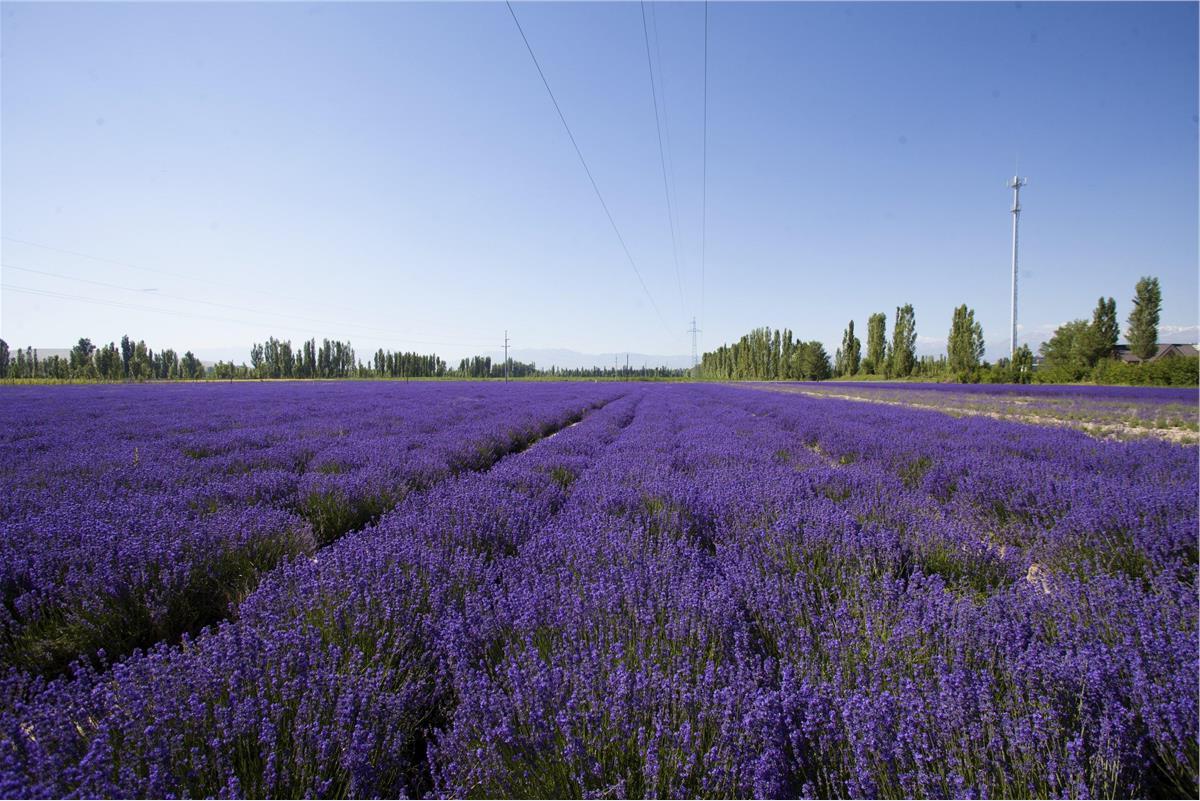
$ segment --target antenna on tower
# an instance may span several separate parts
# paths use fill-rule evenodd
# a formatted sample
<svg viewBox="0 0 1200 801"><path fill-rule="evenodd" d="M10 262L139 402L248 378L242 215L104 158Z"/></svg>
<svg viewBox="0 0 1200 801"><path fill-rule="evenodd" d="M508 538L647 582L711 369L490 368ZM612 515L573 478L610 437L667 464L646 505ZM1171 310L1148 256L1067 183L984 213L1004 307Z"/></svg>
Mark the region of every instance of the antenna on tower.
<svg viewBox="0 0 1200 801"><path fill-rule="evenodd" d="M1012 223L1012 281L1011 314L1010 359L1015 359L1017 334L1018 282L1018 223L1021 209L1019 199L1020 189L1027 184L1027 179L1014 175L1007 185L1013 190Z"/></svg>
<svg viewBox="0 0 1200 801"><path fill-rule="evenodd" d="M701 331L697 327L696 319L694 316L688 332L692 334L692 348L691 352L692 370L694 372L698 364L697 343L697 334Z"/></svg>

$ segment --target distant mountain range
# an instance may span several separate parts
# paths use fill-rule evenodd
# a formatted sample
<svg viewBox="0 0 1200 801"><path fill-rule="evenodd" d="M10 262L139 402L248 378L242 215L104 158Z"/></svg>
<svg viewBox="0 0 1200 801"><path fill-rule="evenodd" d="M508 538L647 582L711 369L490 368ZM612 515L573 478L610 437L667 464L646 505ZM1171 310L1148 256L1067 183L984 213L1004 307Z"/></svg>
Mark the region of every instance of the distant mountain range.
<svg viewBox="0 0 1200 801"><path fill-rule="evenodd" d="M34 348L34 352L39 360L45 360L57 356L64 359L69 359L70 355L70 349L58 348ZM13 350L13 358L15 358L15 347Z"/></svg>
<svg viewBox="0 0 1200 801"><path fill-rule="evenodd" d="M632 368L650 367L687 368L691 367L691 358L687 355L660 355L631 352L605 353L583 353L566 349L514 349L509 350L509 357L517 361L534 364L541 369L547 369L553 366L562 369L579 369L595 367L624 367L628 356L628 365ZM502 362L504 357L503 351L492 351L481 354L492 358L494 362ZM450 366L457 366L455 361Z"/></svg>

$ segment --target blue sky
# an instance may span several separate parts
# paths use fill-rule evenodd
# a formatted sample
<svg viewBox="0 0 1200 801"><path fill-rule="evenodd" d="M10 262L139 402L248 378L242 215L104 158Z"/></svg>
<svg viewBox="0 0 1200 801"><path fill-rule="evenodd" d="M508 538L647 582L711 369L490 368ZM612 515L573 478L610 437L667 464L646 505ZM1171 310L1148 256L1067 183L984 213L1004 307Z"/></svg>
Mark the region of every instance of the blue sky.
<svg viewBox="0 0 1200 801"><path fill-rule="evenodd" d="M1004 187L1016 164L1031 181L1021 198L1021 340L1037 345L1062 321L1089 316L1098 295L1114 296L1123 322L1139 275L1158 275L1164 289L1163 339L1195 340L1198 316L1197 4L709 4L707 254L701 297L703 3L653 3L646 6L677 227L679 277L672 249L639 3L516 4L516 11L658 309L656 314L616 241L504 4L2 4L0 110L1 335L13 346L65 347L82 335L107 342L127 332L154 345L246 359L249 342L267 337L348 337L363 355L378 347L431 350L450 358L497 347L507 327L517 347L687 354L693 314L709 349L764 323L836 347L848 319L862 329L869 313L913 303L922 353L943 348L953 306L965 302L977 311L993 358L1007 353L1011 193Z"/></svg>

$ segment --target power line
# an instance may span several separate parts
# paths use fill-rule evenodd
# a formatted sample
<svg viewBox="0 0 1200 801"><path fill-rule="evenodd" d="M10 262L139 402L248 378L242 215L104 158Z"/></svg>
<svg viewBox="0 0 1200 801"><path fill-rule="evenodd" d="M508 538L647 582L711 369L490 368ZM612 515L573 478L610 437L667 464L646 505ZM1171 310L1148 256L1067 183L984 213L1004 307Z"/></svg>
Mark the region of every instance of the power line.
<svg viewBox="0 0 1200 801"><path fill-rule="evenodd" d="M505 0L506 5L546 90L565 129L580 162L629 263L635 274L641 287L664 328L669 328L650 292L603 197L561 109L527 37L516 15L510 0Z"/></svg>
<svg viewBox="0 0 1200 801"><path fill-rule="evenodd" d="M507 330L505 330L503 347L505 356L504 357L504 379L506 383L509 381L510 364L508 354L510 342Z"/></svg>
<svg viewBox="0 0 1200 801"><path fill-rule="evenodd" d="M677 204L679 196L677 177L674 165L672 140L670 128L670 118L666 82L666 69L662 55L657 25L657 3L650 2L650 25L654 43L655 56L658 66L657 78L659 95L661 99L663 138L665 143L667 170L672 196ZM682 275L688 275L686 250L682 248L675 248L677 268ZM673 210L669 208L674 224L673 236L680 237L682 229L679 220L679 210L677 205Z"/></svg>
<svg viewBox="0 0 1200 801"><path fill-rule="evenodd" d="M213 315L200 314L185 312L110 300L15 285L7 283L0 283L0 288L10 291L39 296L70 300L115 308L144 311L198 319L214 320L254 326L259 324L244 320Z"/></svg>
<svg viewBox="0 0 1200 801"><path fill-rule="evenodd" d="M142 271L155 273L217 286L225 286L219 283L189 275L156 269L143 267L126 262L68 249L61 248L8 236L0 236L3 240L51 251L80 257Z"/></svg>
<svg viewBox="0 0 1200 801"><path fill-rule="evenodd" d="M62 248L7 236L0 236L4 240L41 249L123 267L133 270L185 280L235 292L245 292L246 288L188 274L144 266L74 250ZM312 305L310 301L278 294L272 291L271 295L276 299ZM337 308L352 313L357 313L357 310L346 307L328 306L328 308Z"/></svg>
<svg viewBox="0 0 1200 801"><path fill-rule="evenodd" d="M641 0L640 4L647 61L654 107L657 137L664 191L666 199L674 265L682 313L686 311L686 305L683 292L678 253L678 248L674 222L674 216L668 179L658 101L646 19L645 2Z"/></svg>
<svg viewBox="0 0 1200 801"><path fill-rule="evenodd" d="M707 194L707 152L708 88L708 0L705 0L704 7L703 110L702 180L702 229L701 252L701 289L700 316L703 321L705 314L705 288L706 252Z"/></svg>
<svg viewBox="0 0 1200 801"><path fill-rule="evenodd" d="M355 328L387 335L391 339L413 344L438 345L461 347L479 347L468 343L455 343L414 339L400 333L358 323L349 323L276 312L265 312L258 309L164 293L158 291L134 288L97 280L78 277L20 266L6 262L0 262L0 267L40 275L134 293L252 314L258 316L273 316L340 328ZM347 334L344 330L339 336Z"/></svg>
<svg viewBox="0 0 1200 801"><path fill-rule="evenodd" d="M182 317L238 324L250 327L262 327L261 323L242 319L174 310L72 294L15 285L7 283L0 283L0 288L9 291L38 296L69 300L108 307L164 314L176 317ZM341 333L283 325L278 328L308 335L318 334L325 336L339 337L345 334ZM462 347L486 347L481 345L465 345L461 343L437 342L421 342L413 340L402 340L411 344L440 345ZM380 342L396 343L396 337L383 338L377 336L361 335L361 339Z"/></svg>
<svg viewBox="0 0 1200 801"><path fill-rule="evenodd" d="M670 120L664 64L657 27L657 18L656 5L653 1L649 6L651 31L654 42L655 55L659 68L657 75L659 94L662 99L663 134L666 146L666 155L667 165L673 196L677 199L679 195L673 159L673 148L670 130ZM676 208L675 217L676 230L680 230L678 210ZM686 273L686 259L681 255L681 265Z"/></svg>
<svg viewBox="0 0 1200 801"><path fill-rule="evenodd" d="M692 336L692 351L691 355L693 372L699 363L697 345L697 334L702 331L697 326L696 318L694 316L692 319L691 325L688 331Z"/></svg>
<svg viewBox="0 0 1200 801"><path fill-rule="evenodd" d="M274 289L266 290L220 282L188 274L139 265L124 261L8 236L0 236L2 240L143 272L165 276L203 284L239 294L254 294L269 300L288 301L312 307L316 305L311 300L280 294ZM357 323L345 323L277 312L263 312L257 309L247 309L243 307L225 306L235 310L295 319L327 325L346 326L390 334L400 339L417 344L459 344L451 343L422 342L389 330ZM361 308L346 307L328 303L323 299L320 304L321 309L343 311L356 316L362 313ZM99 282L46 272L42 274L105 286ZM219 303L188 298L177 298L185 301L217 306L224 306ZM15 269L36 272L32 270L11 265L3 265ZM155 292L159 297L170 297L166 293ZM114 285L106 285L120 290L128 288ZM469 335L480 335L480 331L472 331ZM476 345L461 345L467 347L481 347Z"/></svg>

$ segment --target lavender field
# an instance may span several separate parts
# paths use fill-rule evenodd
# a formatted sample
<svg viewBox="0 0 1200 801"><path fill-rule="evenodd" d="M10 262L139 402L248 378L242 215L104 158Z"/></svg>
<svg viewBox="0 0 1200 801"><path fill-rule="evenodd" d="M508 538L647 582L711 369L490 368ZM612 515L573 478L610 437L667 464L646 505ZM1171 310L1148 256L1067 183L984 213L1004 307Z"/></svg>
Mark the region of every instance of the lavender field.
<svg viewBox="0 0 1200 801"><path fill-rule="evenodd" d="M1195 444L1098 438L1069 428L725 385L585 383L292 383L162 386L8 387L0 395L0 797L694 797L1196 797L1198 772L1198 452ZM1071 403L1106 403L1104 394L1082 391ZM1194 394L1162 401L1196 410Z"/></svg>
<svg viewBox="0 0 1200 801"><path fill-rule="evenodd" d="M839 381L825 384L764 384L765 389L939 410L956 416L975 415L1075 428L1099 436L1118 439L1156 437L1186 444L1200 443L1200 421L1197 416L1199 395L1196 388L1112 386L971 384Z"/></svg>

